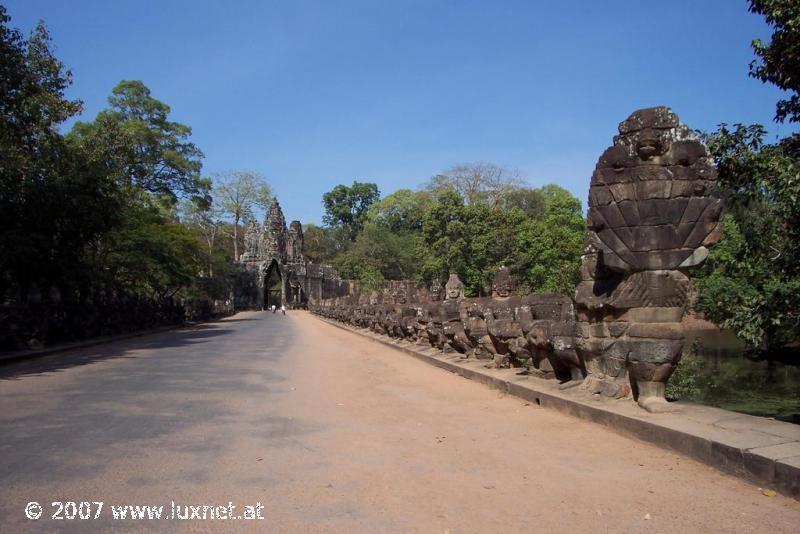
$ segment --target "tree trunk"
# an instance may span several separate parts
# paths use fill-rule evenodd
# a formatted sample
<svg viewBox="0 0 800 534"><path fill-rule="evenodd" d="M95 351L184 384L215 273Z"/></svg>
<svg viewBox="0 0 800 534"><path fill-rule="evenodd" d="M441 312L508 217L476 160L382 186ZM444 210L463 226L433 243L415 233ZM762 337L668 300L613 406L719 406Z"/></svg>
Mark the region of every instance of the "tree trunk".
<svg viewBox="0 0 800 534"><path fill-rule="evenodd" d="M239 216L238 213L235 217L235 221L233 231L234 257L234 261L239 261L238 250L238 233L237 229L238 229Z"/></svg>
<svg viewBox="0 0 800 534"><path fill-rule="evenodd" d="M213 247L215 238L215 234L212 233L208 239L207 237L207 242L209 249L209 278L213 278Z"/></svg>

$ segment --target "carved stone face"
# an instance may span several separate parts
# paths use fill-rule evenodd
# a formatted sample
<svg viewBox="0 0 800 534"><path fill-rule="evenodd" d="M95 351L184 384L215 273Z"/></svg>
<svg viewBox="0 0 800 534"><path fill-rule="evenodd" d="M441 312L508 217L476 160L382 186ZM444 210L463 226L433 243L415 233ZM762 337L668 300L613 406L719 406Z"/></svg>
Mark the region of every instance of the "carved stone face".
<svg viewBox="0 0 800 534"><path fill-rule="evenodd" d="M496 272L492 284L492 296L498 298L505 298L511 296L513 288L512 280L509 269L504 266L500 266Z"/></svg>
<svg viewBox="0 0 800 534"><path fill-rule="evenodd" d="M703 247L718 241L722 202L713 187L716 176L716 170L706 148L672 111L662 106L636 111L619 126L620 134L599 159L591 182L587 225L594 235L604 266L623 273L647 270L683 268L700 263L705 257Z"/></svg>
<svg viewBox="0 0 800 534"><path fill-rule="evenodd" d="M446 291L446 300L453 300L457 299L464 298L464 286L457 274L454 273L450 275L445 287Z"/></svg>
<svg viewBox="0 0 800 534"><path fill-rule="evenodd" d="M430 299L433 301L441 301L444 289L439 281L435 280L430 288Z"/></svg>
<svg viewBox="0 0 800 534"><path fill-rule="evenodd" d="M407 301L407 295L404 287L400 286L395 290L393 298L395 303L401 304L405 304Z"/></svg>

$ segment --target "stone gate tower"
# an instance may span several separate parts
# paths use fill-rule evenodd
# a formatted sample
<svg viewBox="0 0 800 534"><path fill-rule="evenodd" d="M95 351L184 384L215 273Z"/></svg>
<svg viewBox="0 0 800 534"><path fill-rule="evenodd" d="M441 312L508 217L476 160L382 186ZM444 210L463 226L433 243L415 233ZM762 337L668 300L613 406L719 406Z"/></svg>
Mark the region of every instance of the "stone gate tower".
<svg viewBox="0 0 800 534"><path fill-rule="evenodd" d="M349 292L349 284L341 279L332 267L313 264L305 259L303 232L300 221L292 221L287 229L285 218L278 201L274 200L267 213L263 225L251 220L247 225L245 233L245 249L239 261L244 269L236 283L234 304L237 309L263 309L273 304L284 305L288 308L304 308L322 299L345 295ZM280 301L270 299L269 280L280 279Z"/></svg>

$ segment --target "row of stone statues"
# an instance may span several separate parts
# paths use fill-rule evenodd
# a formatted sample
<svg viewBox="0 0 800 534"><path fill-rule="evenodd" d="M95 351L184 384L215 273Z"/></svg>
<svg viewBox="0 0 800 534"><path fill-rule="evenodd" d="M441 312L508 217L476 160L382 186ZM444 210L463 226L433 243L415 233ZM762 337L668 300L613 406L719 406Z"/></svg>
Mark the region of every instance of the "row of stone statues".
<svg viewBox="0 0 800 534"><path fill-rule="evenodd" d="M703 262L722 234L722 201L714 185L717 171L706 148L669 108L657 107L637 111L619 125L620 134L598 160L590 185L586 251L581 264L581 279L573 297L554 294L514 295L510 272L502 266L493 278L491 298L464 298L463 283L452 273L442 293L439 284L422 291L405 282L391 282L384 292L344 297L322 302L313 310L322 315L421 345L461 353L464 357L490 360L493 367L519 366L537 374L559 378L565 387L577 384L590 393L616 398L634 397L642 407L654 413L671 409L665 398L665 386L679 359L685 341L681 322L691 285L685 271Z"/></svg>
<svg viewBox="0 0 800 534"><path fill-rule="evenodd" d="M312 307L311 311L328 318L414 344L422 348L433 348L446 353L459 353L462 357L485 360L487 367L517 367L540 376L557 378L567 386L581 383L585 368L574 346L575 310L572 298L556 294L514 295L509 269L502 267L497 271L492 287L492 296L484 298L464 298L464 285L455 273L451 275L444 288L436 282L429 290L416 287L408 281L389 282L384 290L326 300Z"/></svg>

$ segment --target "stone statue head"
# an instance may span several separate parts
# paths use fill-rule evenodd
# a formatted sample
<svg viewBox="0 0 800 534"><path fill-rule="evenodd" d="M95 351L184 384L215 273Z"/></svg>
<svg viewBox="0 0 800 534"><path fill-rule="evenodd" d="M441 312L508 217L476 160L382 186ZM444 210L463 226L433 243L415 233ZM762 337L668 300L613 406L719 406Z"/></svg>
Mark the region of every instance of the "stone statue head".
<svg viewBox="0 0 800 534"><path fill-rule="evenodd" d="M457 274L451 273L445 287L446 300L464 299L464 286Z"/></svg>
<svg viewBox="0 0 800 534"><path fill-rule="evenodd" d="M406 288L404 283L398 282L393 292L393 298L395 303L400 304L405 304L408 299Z"/></svg>
<svg viewBox="0 0 800 534"><path fill-rule="evenodd" d="M435 302L437 301L441 301L443 296L444 290L439 279L435 279L432 284L430 288L430 300Z"/></svg>
<svg viewBox="0 0 800 534"><path fill-rule="evenodd" d="M606 267L624 273L648 270L684 268L702 263L708 253L706 246L714 244L721 235L722 200L714 187L716 170L706 148L668 107L655 107L637 111L619 125L620 134L614 138L614 144L601 155L591 180L587 223L590 232L597 237L598 256Z"/></svg>
<svg viewBox="0 0 800 534"><path fill-rule="evenodd" d="M510 271L506 266L500 266L496 271L492 284L492 297L499 298L505 298L511 296L513 289L513 283Z"/></svg>

